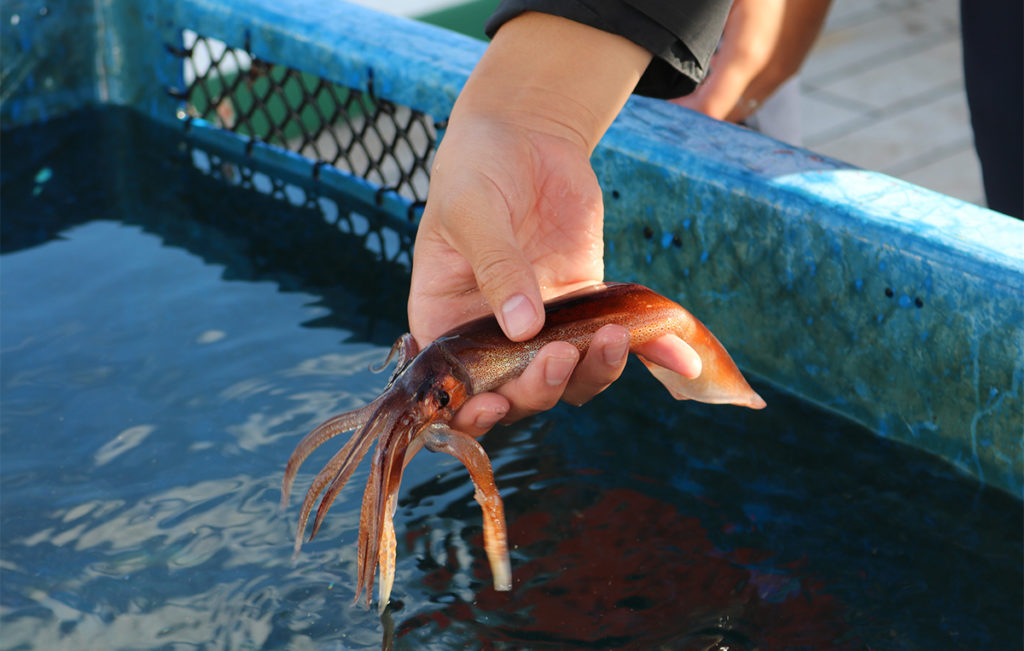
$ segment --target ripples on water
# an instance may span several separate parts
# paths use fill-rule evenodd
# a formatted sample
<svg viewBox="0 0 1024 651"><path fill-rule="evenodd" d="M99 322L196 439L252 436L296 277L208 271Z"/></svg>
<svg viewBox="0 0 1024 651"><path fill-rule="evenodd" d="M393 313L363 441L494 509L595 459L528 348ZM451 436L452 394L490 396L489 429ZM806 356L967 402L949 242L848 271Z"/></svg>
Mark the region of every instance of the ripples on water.
<svg viewBox="0 0 1024 651"><path fill-rule="evenodd" d="M127 115L91 114L3 136L2 449L0 453L0 630L0 648L378 648L385 630L374 611L352 606L359 504L367 470L362 467L333 507L320 534L292 564L290 547L299 496L284 513L276 509L283 465L299 437L324 418L372 399L387 377L366 371L404 327L405 271L401 264L381 263L303 208L213 183L169 134ZM674 403L635 367L615 388L582 410L563 408L485 437L506 502L513 553L514 590L495 593L481 545L480 514L464 469L447 457L422 453L406 472L396 520L400 554L390 617L396 648L932 649L943 648L1019 648L1021 628L1021 503L981 487L932 459L773 393L765 413ZM307 461L296 485L300 495L330 449Z"/></svg>

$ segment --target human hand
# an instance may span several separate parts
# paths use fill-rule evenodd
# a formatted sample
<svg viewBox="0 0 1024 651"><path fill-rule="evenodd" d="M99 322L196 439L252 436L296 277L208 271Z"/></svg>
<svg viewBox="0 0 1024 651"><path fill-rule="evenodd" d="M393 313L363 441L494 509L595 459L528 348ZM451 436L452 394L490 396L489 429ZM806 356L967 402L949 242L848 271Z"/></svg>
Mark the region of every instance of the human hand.
<svg viewBox="0 0 1024 651"><path fill-rule="evenodd" d="M652 55L622 38L552 16L526 13L502 26L459 98L434 161L430 191L415 243L409 310L410 330L421 346L467 320L493 311L507 336L519 342L536 335L544 323L542 300L603 280L603 209L601 191L588 159L595 145L627 98ZM500 421L508 422L553 407L560 398L577 405L587 401L620 376L628 354L629 334L623 327L611 325L598 330L583 361L574 345L555 341L542 348L522 376L493 392L472 397L457 414L452 426L478 436Z"/></svg>
<svg viewBox="0 0 1024 651"><path fill-rule="evenodd" d="M718 49L709 64L709 71L703 83L693 93L671 101L715 118L738 123L750 116L785 82L798 71L819 33L830 4L830 0L734 0Z"/></svg>
<svg viewBox="0 0 1024 651"><path fill-rule="evenodd" d="M600 188L581 144L528 127L503 123L489 114L472 123L453 124L436 156L429 202L421 222L414 251L413 279L409 305L411 330L419 343L426 344L452 327L490 310L491 300L504 331L511 339L524 340L537 333L543 322L541 300L603 280L603 212ZM617 378L625 363L629 338L624 328L612 325L599 332L583 364L576 368L579 356L575 346L557 341L543 348L523 376L492 394L479 396L463 410L454 425L464 431L487 430L502 418L511 420L552 407L561 397L570 402L583 403ZM575 368L576 382L569 386L569 377ZM445 173L451 165L456 174Z"/></svg>

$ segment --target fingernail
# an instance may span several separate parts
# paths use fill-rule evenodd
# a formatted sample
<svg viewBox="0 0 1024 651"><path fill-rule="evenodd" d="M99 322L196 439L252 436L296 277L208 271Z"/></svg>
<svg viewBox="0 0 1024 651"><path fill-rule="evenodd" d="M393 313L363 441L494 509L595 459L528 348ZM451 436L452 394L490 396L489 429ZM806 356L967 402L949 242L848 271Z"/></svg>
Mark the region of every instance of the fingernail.
<svg viewBox="0 0 1024 651"><path fill-rule="evenodd" d="M630 337L628 333L624 332L618 338L615 342L604 348L603 357L606 364L610 366L616 366L621 363L624 357L628 354L629 350Z"/></svg>
<svg viewBox="0 0 1024 651"><path fill-rule="evenodd" d="M552 357L547 360L545 367L545 378L547 383L551 386L559 386L566 382L575 367L576 359L569 357Z"/></svg>
<svg viewBox="0 0 1024 651"><path fill-rule="evenodd" d="M536 314L530 301L523 294L516 294L507 300L502 307L502 318L507 336L516 339L524 337L536 320Z"/></svg>
<svg viewBox="0 0 1024 651"><path fill-rule="evenodd" d="M506 409L495 409L491 411L486 411L478 414L474 422L475 427L484 430L488 430L498 424L506 415L508 410Z"/></svg>

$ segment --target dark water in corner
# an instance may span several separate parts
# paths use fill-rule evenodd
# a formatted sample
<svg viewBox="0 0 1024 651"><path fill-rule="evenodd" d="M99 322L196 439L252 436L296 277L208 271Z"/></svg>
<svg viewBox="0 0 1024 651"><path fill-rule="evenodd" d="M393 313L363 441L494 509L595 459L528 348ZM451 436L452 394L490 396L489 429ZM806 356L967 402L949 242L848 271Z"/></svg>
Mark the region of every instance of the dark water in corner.
<svg viewBox="0 0 1024 651"><path fill-rule="evenodd" d="M342 649L380 648L385 626L373 611L351 606L355 575L355 538L364 467L335 504L319 537L291 564L290 542L298 500L283 514L276 507L283 464L298 438L328 415L369 401L387 378L365 370L403 330L406 277L402 237L375 229L369 211L190 148L169 133L128 113L85 113L39 128L3 133L0 280L0 649L237 648ZM621 382L584 409L562 408L486 437L509 518L515 586L511 593L494 593L481 545L480 515L464 470L450 458L422 453L406 472L396 522L400 550L391 619L395 648L920 649L1022 648L1022 503L961 476L942 463L766 389L770 409L760 412L674 403L642 369L631 368ZM327 450L308 461L296 485L302 492Z"/></svg>

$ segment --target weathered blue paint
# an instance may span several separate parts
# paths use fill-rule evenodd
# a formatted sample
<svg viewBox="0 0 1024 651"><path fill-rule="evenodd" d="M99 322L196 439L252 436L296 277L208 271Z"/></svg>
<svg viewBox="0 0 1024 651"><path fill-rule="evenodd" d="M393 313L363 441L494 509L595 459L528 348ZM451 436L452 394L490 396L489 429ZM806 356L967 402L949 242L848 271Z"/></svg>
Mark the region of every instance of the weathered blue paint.
<svg viewBox="0 0 1024 651"><path fill-rule="evenodd" d="M608 276L653 283L695 311L721 336L745 367L805 397L865 423L878 432L936 452L986 481L1021 493L1024 408L1024 223L874 172L865 171L710 120L662 102L634 98L593 159L606 191L606 236L618 243L607 259ZM671 250L659 245L669 236L681 243ZM640 202L655 207L636 220Z"/></svg>
<svg viewBox="0 0 1024 651"><path fill-rule="evenodd" d="M662 102L634 97L592 157L606 194L607 276L649 284L694 309L728 345L743 366L774 383L868 425L877 432L937 453L985 481L1021 496L1024 473L1024 224L981 208L728 126ZM444 120L484 45L461 35L340 2L285 0L16 0L3 4L0 46L4 62L2 118L5 126L39 120L89 104L125 104L163 121L176 122L179 105L165 90L182 84L180 65L164 48L181 44L181 29L190 29L237 47L248 46L256 56L364 90ZM379 197L371 184L334 171L324 178L360 197L379 199L387 211L404 220L408 203L393 194ZM258 144L251 156L294 175L308 174L312 163ZM230 148L244 147L244 141L198 120L189 125L198 141Z"/></svg>
<svg viewBox="0 0 1024 651"><path fill-rule="evenodd" d="M39 121L97 100L100 73L96 64L98 47L97 34L101 31L93 3L73 0L58 0L51 2L40 0L5 0L0 6L0 58L3 63L3 75L0 94L0 118L4 126Z"/></svg>

